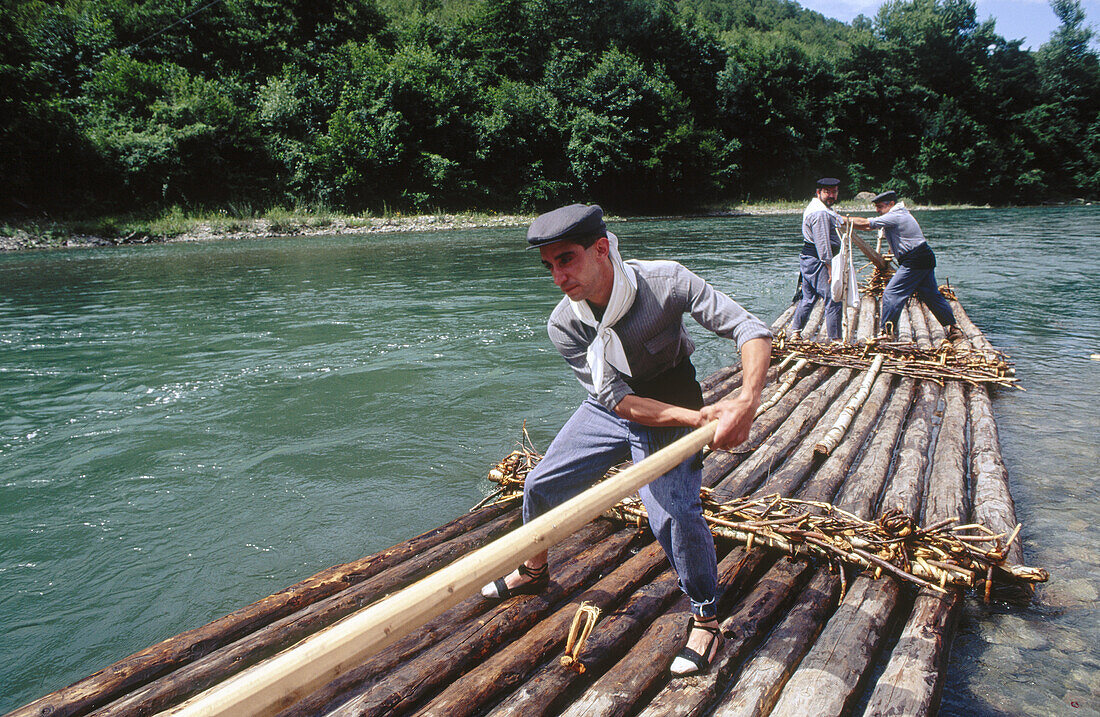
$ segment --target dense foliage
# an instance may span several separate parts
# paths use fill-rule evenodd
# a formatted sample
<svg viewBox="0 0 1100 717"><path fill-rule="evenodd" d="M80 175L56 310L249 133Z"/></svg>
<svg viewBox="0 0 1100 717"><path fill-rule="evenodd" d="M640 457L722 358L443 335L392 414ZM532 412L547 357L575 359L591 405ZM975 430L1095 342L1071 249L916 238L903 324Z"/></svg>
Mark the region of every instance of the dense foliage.
<svg viewBox="0 0 1100 717"><path fill-rule="evenodd" d="M1079 0L1051 1L1062 26L1034 53L998 35L992 22L978 22L973 0L887 0L876 15L846 25L802 9L790 0L84 0L0 0L0 213L115 210L135 207L318 204L346 210L533 209L582 198L624 212L697 206L718 201L805 195L812 177L832 173L865 190L889 186L928 201L1025 202L1100 194L1100 65Z"/></svg>

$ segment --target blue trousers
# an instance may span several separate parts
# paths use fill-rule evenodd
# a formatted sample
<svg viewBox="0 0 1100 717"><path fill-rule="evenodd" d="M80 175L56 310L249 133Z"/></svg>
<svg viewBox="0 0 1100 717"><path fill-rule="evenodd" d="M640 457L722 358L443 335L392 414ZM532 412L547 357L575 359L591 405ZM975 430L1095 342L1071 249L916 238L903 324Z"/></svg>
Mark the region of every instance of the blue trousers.
<svg viewBox="0 0 1100 717"><path fill-rule="evenodd" d="M825 300L825 317L828 340L839 340L842 335L842 304L831 299L827 264L812 256L800 255L799 265L802 276L802 294L791 321L791 329L801 331L804 326L815 303L820 297Z"/></svg>
<svg viewBox="0 0 1100 717"><path fill-rule="evenodd" d="M610 467L620 462L629 454L636 463L688 433L691 429L678 427L654 428L627 421L589 397L583 402L553 440L545 455L525 479L523 517L525 523L582 492L602 477ZM701 462L693 456L638 491L647 510L651 529L677 573L681 590L691 599L693 613L700 618L715 617L717 607L717 565L713 538L703 518L700 498Z"/></svg>
<svg viewBox="0 0 1100 717"><path fill-rule="evenodd" d="M884 330L889 322L897 330L899 316L909 297L916 292L932 312L942 326L947 326L957 323L948 302L939 292L933 268L923 269L915 269L902 264L883 290L881 310L881 325Z"/></svg>

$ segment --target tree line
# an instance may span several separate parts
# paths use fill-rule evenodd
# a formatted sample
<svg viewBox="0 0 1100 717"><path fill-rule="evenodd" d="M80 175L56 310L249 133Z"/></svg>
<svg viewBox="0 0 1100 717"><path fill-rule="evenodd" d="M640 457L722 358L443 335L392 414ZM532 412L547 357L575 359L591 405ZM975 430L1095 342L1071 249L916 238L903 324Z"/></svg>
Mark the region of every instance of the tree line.
<svg viewBox="0 0 1100 717"><path fill-rule="evenodd" d="M1100 64L1079 0L1051 0L1061 25L1036 52L997 34L993 21L979 22L973 0L888 0L873 17L842 24L783 0L143 0L0 0L0 214L120 211L137 207L322 206L350 211L531 210L575 200L597 201L616 212L697 208L718 202L805 196L816 176L832 174L861 189L893 188L923 201L1008 204L1100 195Z"/></svg>

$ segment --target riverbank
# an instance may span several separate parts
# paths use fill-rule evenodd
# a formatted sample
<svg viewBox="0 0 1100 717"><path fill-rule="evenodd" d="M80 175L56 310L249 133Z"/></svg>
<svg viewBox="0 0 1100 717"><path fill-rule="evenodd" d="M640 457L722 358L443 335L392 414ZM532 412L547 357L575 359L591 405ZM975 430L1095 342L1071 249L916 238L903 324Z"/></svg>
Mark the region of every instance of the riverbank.
<svg viewBox="0 0 1100 717"><path fill-rule="evenodd" d="M0 223L0 251L105 247L127 245L294 236L440 231L485 227L527 225L535 214L498 214L476 213L368 216L341 215L325 212L290 212L276 210L260 216L236 217L222 213L202 216L185 216L176 209L162 216L149 219L52 220ZM806 203L801 199L739 205L697 214L708 217L783 214L800 214ZM838 204L840 212L871 212L871 204L858 198ZM916 210L965 209L990 208L970 205L909 205ZM643 218L608 216L611 221ZM647 219L660 219L668 217L643 217Z"/></svg>

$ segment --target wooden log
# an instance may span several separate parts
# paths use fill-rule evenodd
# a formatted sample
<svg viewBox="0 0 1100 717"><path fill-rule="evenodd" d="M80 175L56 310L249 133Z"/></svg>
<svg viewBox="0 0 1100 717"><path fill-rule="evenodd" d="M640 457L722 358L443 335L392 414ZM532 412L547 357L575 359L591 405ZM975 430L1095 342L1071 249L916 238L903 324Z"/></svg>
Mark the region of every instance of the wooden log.
<svg viewBox="0 0 1100 717"><path fill-rule="evenodd" d="M882 500L882 511L898 507L909 516L919 515L924 487L924 475L929 460L928 451L933 431L933 415L938 406L941 390L935 383L921 380L917 388L917 399L911 411L896 454L894 474Z"/></svg>
<svg viewBox="0 0 1100 717"><path fill-rule="evenodd" d="M931 341L933 345L939 345L946 337L946 333L944 327L942 326L926 304L922 301L920 304L923 310L926 325L927 325Z"/></svg>
<svg viewBox="0 0 1100 717"><path fill-rule="evenodd" d="M756 451L759 447L785 420L801 403L804 399L815 391L823 379L832 371L827 367L817 369L798 381L795 385L774 407L754 421L748 439L742 444L728 451L713 451L704 459L703 486L714 487L746 459Z"/></svg>
<svg viewBox="0 0 1100 717"><path fill-rule="evenodd" d="M454 633L457 626L471 621L485 619L481 616L496 604L475 595L430 621L423 627L398 641L386 650L368 659L336 680L311 694L305 699L287 710L292 713L311 714L321 711L321 707L337 700L338 696L347 692L355 686L363 684L368 677L385 674L408 661L425 649L439 643ZM548 551L551 570L557 570L559 564L575 560L579 555L587 555L591 549L616 531L618 527L611 521L599 520L577 532L573 537Z"/></svg>
<svg viewBox="0 0 1100 717"><path fill-rule="evenodd" d="M82 715L182 666L190 663L236 640L322 599L360 583L410 558L502 516L511 506L496 506L481 509L387 549L355 561L331 567L297 583L201 627L183 632L123 659L67 687L44 696L10 713L8 717L25 717L48 714L58 717Z"/></svg>
<svg viewBox="0 0 1100 717"><path fill-rule="evenodd" d="M397 589L409 584L513 528L521 519L514 505L508 513L470 532L459 535L346 590L310 605L172 672L127 693L96 712L101 717L117 717L149 714L169 707L251 666ZM598 540L612 531L612 526L606 522L601 526L594 526L591 539Z"/></svg>
<svg viewBox="0 0 1100 717"><path fill-rule="evenodd" d="M800 359L779 379L768 397L761 402L757 408L755 416L759 416L778 403L799 378L803 370L809 363L807 359Z"/></svg>
<svg viewBox="0 0 1100 717"><path fill-rule="evenodd" d="M351 667L389 645L472 594L476 593L482 584L557 543L636 490L696 453L714 437L717 421L712 421L631 467L599 483L498 540L458 560L429 577L312 636L279 655L228 680L172 710L171 714L186 715L272 714L343 674Z"/></svg>
<svg viewBox="0 0 1100 717"><path fill-rule="evenodd" d="M868 701L866 714L922 715L935 713L941 698L945 665L952 635L960 612L961 596L955 589L945 594L922 588L890 658ZM936 444L922 519L924 526L951 518L965 519L967 515L965 452L966 403L961 383L954 381L946 385L944 415Z"/></svg>
<svg viewBox="0 0 1100 717"><path fill-rule="evenodd" d="M944 387L944 409L932 462L932 467L924 499L923 524L927 525L951 518L957 518L961 522L966 521L969 511L965 482L967 457L966 446L967 407L962 382L949 380Z"/></svg>
<svg viewBox="0 0 1100 717"><path fill-rule="evenodd" d="M631 701L627 696L650 690L664 675L655 663L648 669L639 663L651 663L656 648L639 646L636 650L639 656L631 660L626 658L607 674L569 709L576 714L622 714L623 703ZM790 425L793 419L797 424L810 423L821 418L832 396L843 387L843 375L838 380L834 375L835 386L821 389L815 393L814 398L821 397L820 401L804 399L797 410L803 414L796 418L788 418L783 427ZM692 698L687 700L673 683L663 691L675 696L665 697L661 703L667 710L671 704L701 704ZM777 473L767 477L759 491L770 493L782 489L780 482L784 477ZM672 629L655 627L652 639L658 643L665 644L676 634ZM778 610L774 585L770 585L757 599L763 600ZM751 645L747 639L734 644L738 649L747 651ZM728 483L721 483L716 490L722 493L728 489ZM701 676L695 676L690 679L696 689ZM808 441L807 452L812 454L813 441ZM737 620L726 626L737 631ZM842 370L836 373L851 375L852 371ZM793 591L794 580L786 585ZM772 619L778 619L779 614L771 614ZM712 671L718 673L717 661ZM791 440L797 440L798 436L792 436ZM708 694L714 695L713 688ZM755 455L766 449L762 448Z"/></svg>
<svg viewBox="0 0 1100 717"><path fill-rule="evenodd" d="M962 600L958 592L952 591L945 595L922 588L914 603L913 610L891 655L891 659L875 686L863 714L868 715L891 715L902 716L935 714L941 698L950 641L959 617Z"/></svg>
<svg viewBox="0 0 1100 717"><path fill-rule="evenodd" d="M878 354L870 366L863 374L858 388L846 402L839 414L830 428L814 445L814 451L820 455L827 456L836 448L854 419L856 413L869 396L873 385L885 359L885 354Z"/></svg>
<svg viewBox="0 0 1100 717"><path fill-rule="evenodd" d="M728 639L707 673L669 681L639 714L639 717L684 717L703 714L725 687L735 669L783 615L786 608L815 572L828 573L815 570L808 560L785 558L779 559L736 606L732 614L722 622L722 628Z"/></svg>
<svg viewBox="0 0 1100 717"><path fill-rule="evenodd" d="M914 340L914 336L912 324L909 317L909 312L903 309L899 315L898 322L896 329L897 337L898 341L905 342Z"/></svg>
<svg viewBox="0 0 1100 717"><path fill-rule="evenodd" d="M846 369L839 369L810 395L806 396L775 431L715 489L723 496L743 496L754 490L768 474L780 465L792 449L814 425L831 402L844 388L853 371ZM827 367L818 368L814 373L830 371Z"/></svg>
<svg viewBox="0 0 1100 717"><path fill-rule="evenodd" d="M638 591L614 613L603 618L586 644L582 660L586 667L585 673L579 674L562 666L555 660L550 661L488 713L494 717L524 717L558 714L567 702L571 686L588 682L622 654L623 644L635 641L652 619L663 611L681 595L674 570L668 569Z"/></svg>
<svg viewBox="0 0 1100 717"><path fill-rule="evenodd" d="M755 716L768 714L779 695L780 690L817 636L836 604L840 583L837 575L823 569L817 571L781 622L773 629L762 646L743 668L744 678L737 680L736 687L721 698L710 713L716 717ZM801 714L805 715L817 714L816 710L811 708Z"/></svg>
<svg viewBox="0 0 1100 717"><path fill-rule="evenodd" d="M948 300L956 319L957 325L975 349L982 351L995 351L995 347L991 343L979 327L972 322L967 313L960 303L956 300Z"/></svg>
<svg viewBox="0 0 1100 717"><path fill-rule="evenodd" d="M866 294L861 297L859 328L857 334L857 340L864 341L879 334L877 301L875 297Z"/></svg>
<svg viewBox="0 0 1100 717"><path fill-rule="evenodd" d="M984 524L996 533L1011 534L1018 526L1013 499L1008 487L1008 475L1001 453L998 431L987 389L983 386L968 386L966 390L972 442L970 465L972 492L973 519ZM1006 554L1006 561L1011 564L1023 564L1022 541L1018 539L1010 545Z"/></svg>
<svg viewBox="0 0 1100 717"><path fill-rule="evenodd" d="M632 648L560 714L565 717L617 717L634 712L638 700L656 688L667 683L670 677L668 669L673 658L686 642L689 630L690 603L685 595L670 609L653 621ZM720 592L734 594L729 588L737 586L738 576L728 577L729 570L740 572L744 570L743 564L749 564L756 568L769 564L769 556L747 555L738 547L738 556L744 563L724 563L720 568Z"/></svg>
<svg viewBox="0 0 1100 717"><path fill-rule="evenodd" d="M676 575L670 570L663 575L670 585L661 594L663 600L635 599L648 591L643 590L623 608L604 619L593 633L580 658L587 669L581 676L552 662L489 714L495 717L559 714L575 707L565 705L574 688L590 683L611 665L618 671L623 661L633 655L635 660L640 656L644 670L643 679L655 679L665 672L686 636L688 602L686 596L676 600L671 609L667 606L681 594L673 581ZM772 562L772 558L760 551L748 552L740 547L734 547L719 564L720 606L737 597ZM660 635L675 634L671 641L654 640L652 625L661 622ZM637 636L644 631L640 641Z"/></svg>
<svg viewBox="0 0 1100 717"><path fill-rule="evenodd" d="M897 382L897 387L889 398L870 444L860 459L854 473L863 477L858 481L850 481L841 488L836 501L839 507L865 519L870 518L875 511L893 459L895 446L902 431L903 425L915 398L917 381L910 378L900 378Z"/></svg>
<svg viewBox="0 0 1100 717"><path fill-rule="evenodd" d="M867 672L884 643L888 625L897 605L900 588L898 581L888 577L877 580L861 575L852 584L834 615L830 618L813 647L790 676L770 711L776 717L812 715L820 717L847 714L857 698ZM750 714L745 710L736 714ZM751 714L768 714L764 711Z"/></svg>
<svg viewBox="0 0 1100 717"><path fill-rule="evenodd" d="M497 695L513 689L524 681L539 665L552 659L555 653L559 653L578 608L583 603L594 605L608 615L623 600L652 579L657 572L667 568L667 560L661 546L654 542L536 626L444 689L415 714L427 716L460 717L476 714Z"/></svg>
<svg viewBox="0 0 1100 717"><path fill-rule="evenodd" d="M782 312L772 324L770 328L773 333L777 333L788 324L793 314L797 307L797 303L792 303Z"/></svg>
<svg viewBox="0 0 1100 717"><path fill-rule="evenodd" d="M809 480L801 487L798 496L803 499L831 501L848 475L849 470L858 457L876 426L893 391L894 375L880 373L874 383L871 394L860 410L845 440L820 465ZM883 483L880 479L874 489L879 491ZM881 430L889 430L884 426Z"/></svg>
<svg viewBox="0 0 1100 717"><path fill-rule="evenodd" d="M434 695L438 688L482 661L501 645L534 626L558 604L603 572L618 564L630 547L633 537L632 531L622 530L594 546L585 554L557 563L549 588L536 595L522 596L499 603L478 620L455 626L446 638L385 674L369 681L363 690L355 690L341 697L339 705L325 710L328 714L367 717L405 714L425 698ZM312 708L287 713L304 716L317 713Z"/></svg>
<svg viewBox="0 0 1100 717"><path fill-rule="evenodd" d="M907 413L916 382L910 379L902 379L903 389L889 395L884 387L879 392L888 403L878 427L878 434L869 451L865 453L859 469L852 472L853 478L848 485L848 495L852 497L844 507L862 517L869 517L881 491L889 468L892 449ZM674 709L671 714L701 714L708 707L710 696L718 691L709 687L698 699L681 694L675 694L675 699L664 698L664 693L658 696L661 705L667 707L670 703L679 702L692 706L688 709ZM745 669L730 694L739 694L741 680L753 680L754 671ZM820 490L835 484L837 478L827 478ZM845 461L855 461L854 451L842 454ZM842 473L846 471L838 465L832 469ZM657 715L663 712L653 709L650 714ZM765 683L767 679L761 679L759 683ZM777 691L782 684L775 685ZM775 679L773 674L768 679Z"/></svg>
<svg viewBox="0 0 1100 717"><path fill-rule="evenodd" d="M921 303L917 298L911 297L906 307L906 312L909 318L913 333L913 338L920 349L930 349L932 345L927 323L924 316Z"/></svg>
<svg viewBox="0 0 1100 717"><path fill-rule="evenodd" d="M340 696L365 684L373 677L384 675L409 661L426 649L436 645L453 635L460 626L475 621L485 621L484 613L497 607L497 603L475 595L430 621L423 627L398 641L386 650L367 659L344 674L280 713L280 717L292 714L309 715L320 713L326 705L339 701ZM617 531L617 527L612 521L600 520L584 528L569 539L549 551L549 560L552 571L559 570L559 565L574 561L580 556L591 556L593 548Z"/></svg>
<svg viewBox="0 0 1100 717"><path fill-rule="evenodd" d="M899 603L900 586L893 578L873 579L862 575L856 580L815 644L784 687L771 713L777 717L787 717L812 713L824 717L847 714L857 699L873 663L883 644L886 630ZM914 511L920 500L920 493L932 435L931 418L935 405L932 400L938 391L927 390L925 404L917 403L902 440L902 449L883 503L892 500ZM950 412L947 435L942 432L936 443L944 455L953 454L952 449L957 449L964 427L957 424L962 415L960 404ZM946 481L951 467L945 459L940 476ZM924 381L921 388L927 388L931 385Z"/></svg>
<svg viewBox="0 0 1100 717"><path fill-rule="evenodd" d="M815 447L819 441L835 423L841 411L851 397L860 387L855 380L849 382L838 399L827 405L826 409L806 435L789 454L782 464L773 469L763 489L786 497L793 496L820 460L820 456L816 453ZM758 488L754 493L758 496L762 495Z"/></svg>
<svg viewBox="0 0 1100 717"><path fill-rule="evenodd" d="M802 338L807 338L815 336L818 332L819 328L823 328L824 306L824 301L818 300L812 309L801 332ZM788 320L784 329L789 337L791 333L791 328ZM791 316L793 319L793 310Z"/></svg>

